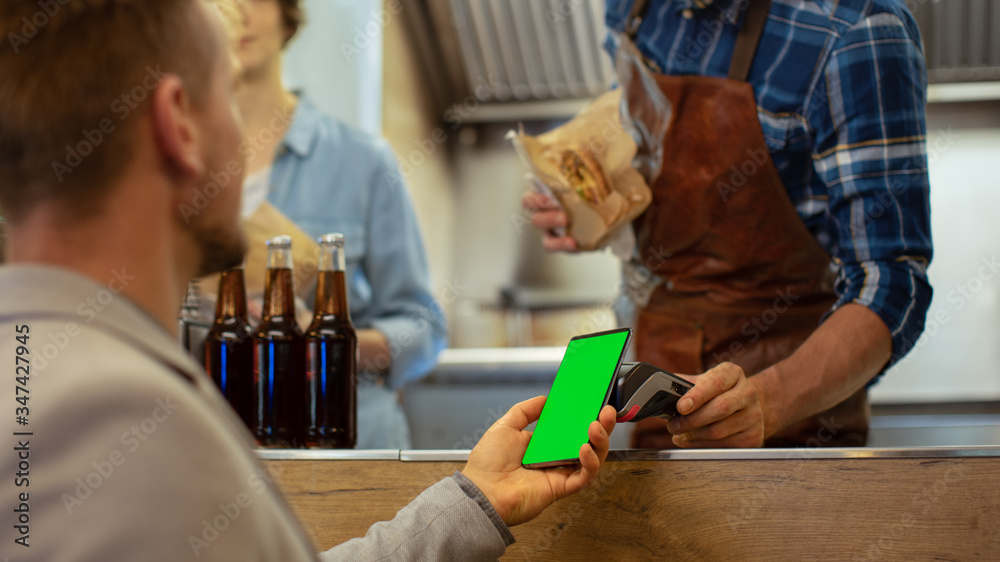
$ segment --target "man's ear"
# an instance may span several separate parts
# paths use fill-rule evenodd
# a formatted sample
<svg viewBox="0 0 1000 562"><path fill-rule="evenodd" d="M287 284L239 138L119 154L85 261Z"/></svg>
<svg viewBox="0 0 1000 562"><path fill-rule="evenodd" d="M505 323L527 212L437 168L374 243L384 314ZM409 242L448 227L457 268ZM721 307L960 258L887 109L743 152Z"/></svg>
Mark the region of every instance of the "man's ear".
<svg viewBox="0 0 1000 562"><path fill-rule="evenodd" d="M166 75L154 90L152 98L152 119L156 140L161 153L169 165L182 175L200 176L204 173L205 167L201 150L202 135L194 115L190 96L181 79L175 75Z"/></svg>

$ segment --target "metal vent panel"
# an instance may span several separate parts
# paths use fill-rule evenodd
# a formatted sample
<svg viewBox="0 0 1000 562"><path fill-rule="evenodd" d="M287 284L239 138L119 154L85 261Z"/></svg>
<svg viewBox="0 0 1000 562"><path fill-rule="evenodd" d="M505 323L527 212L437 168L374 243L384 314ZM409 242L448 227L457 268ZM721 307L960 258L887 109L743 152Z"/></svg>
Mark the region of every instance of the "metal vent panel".
<svg viewBox="0 0 1000 562"><path fill-rule="evenodd" d="M460 117L462 122L480 122L571 117L589 100L607 90L615 80L612 64L602 48L606 32L604 22L605 0L424 0L407 4L406 16L433 93L436 108L446 115ZM998 99L1000 88L1000 0L905 0L922 31L932 96L937 101L981 99ZM951 89L970 86L960 92Z"/></svg>
<svg viewBox="0 0 1000 562"><path fill-rule="evenodd" d="M911 0L908 4L921 30L923 38L929 79L933 82L1000 80L1000 0Z"/></svg>
<svg viewBox="0 0 1000 562"><path fill-rule="evenodd" d="M614 80L612 69L602 46L604 34L604 0L449 0L468 90L483 102L531 101L588 98L607 90Z"/></svg>

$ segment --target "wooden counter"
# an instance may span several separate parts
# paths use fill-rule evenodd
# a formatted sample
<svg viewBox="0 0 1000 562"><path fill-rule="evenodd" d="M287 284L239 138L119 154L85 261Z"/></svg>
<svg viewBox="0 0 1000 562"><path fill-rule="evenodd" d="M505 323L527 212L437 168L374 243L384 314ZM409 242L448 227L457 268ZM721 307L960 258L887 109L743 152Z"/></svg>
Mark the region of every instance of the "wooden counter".
<svg viewBox="0 0 1000 562"><path fill-rule="evenodd" d="M931 449L870 449L683 451L676 452L614 451L594 486L549 508L536 520L512 529L517 540L503 560L648 560L1000 560L1000 448L964 449L936 448ZM433 482L461 468L467 452L328 452L267 452L260 452L316 544L323 551L352 537L363 536L371 523L387 519ZM350 457L367 456L381 460L355 460Z"/></svg>

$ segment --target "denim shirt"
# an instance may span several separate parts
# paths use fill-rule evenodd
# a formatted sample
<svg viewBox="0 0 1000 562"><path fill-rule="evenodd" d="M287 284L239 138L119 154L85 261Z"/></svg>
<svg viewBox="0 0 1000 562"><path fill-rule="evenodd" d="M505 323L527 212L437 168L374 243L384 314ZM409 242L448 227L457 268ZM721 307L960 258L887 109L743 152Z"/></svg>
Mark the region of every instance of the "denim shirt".
<svg viewBox="0 0 1000 562"><path fill-rule="evenodd" d="M435 365L437 356L447 343L446 328L442 310L431 294L428 264L417 220L409 194L392 151L386 142L343 124L323 114L304 96L300 96L298 107L277 153L271 174L268 200L313 238L337 231L345 236L347 290L353 324L357 329L374 328L384 334L388 342L391 356L363 362L358 366L360 381L372 380L372 374L390 365L385 382L393 389L425 376Z"/></svg>

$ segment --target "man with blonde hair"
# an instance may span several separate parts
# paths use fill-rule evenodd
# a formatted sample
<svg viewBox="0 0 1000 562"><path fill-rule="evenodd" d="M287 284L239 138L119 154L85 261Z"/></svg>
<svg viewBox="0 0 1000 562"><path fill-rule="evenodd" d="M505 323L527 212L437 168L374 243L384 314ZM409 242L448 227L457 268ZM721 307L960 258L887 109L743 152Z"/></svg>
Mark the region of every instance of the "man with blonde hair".
<svg viewBox="0 0 1000 562"><path fill-rule="evenodd" d="M238 264L246 249L238 218L243 165L237 148L243 136L234 105L235 76L220 19L203 0L54 0L50 2L6 2L0 5L0 27L9 41L0 54L0 205L8 222L8 264L0 268L0 352L13 378L0 392L0 401L9 407L3 424L14 448L0 460L5 477L0 492L14 520L4 549L15 560L312 560L317 557L306 535L251 449L252 439L201 368L176 345L176 315L188 279ZM543 397L518 404L486 433L464 469L425 491L391 521L374 525L368 535L322 554L321 559L496 559L513 540L508 527L529 520L554 501L589 485L606 457L614 413L608 407L591 427L577 466L545 471L527 471L519 465L530 434L522 430L540 415ZM211 187L211 203L188 223L178 209Z"/></svg>

